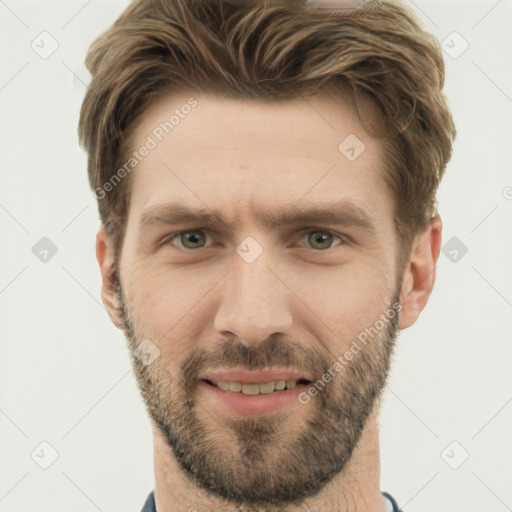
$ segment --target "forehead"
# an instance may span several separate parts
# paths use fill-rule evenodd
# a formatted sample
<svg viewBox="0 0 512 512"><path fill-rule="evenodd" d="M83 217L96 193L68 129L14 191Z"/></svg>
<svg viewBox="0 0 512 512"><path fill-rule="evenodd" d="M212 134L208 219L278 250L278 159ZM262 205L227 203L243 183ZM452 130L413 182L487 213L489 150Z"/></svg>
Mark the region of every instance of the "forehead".
<svg viewBox="0 0 512 512"><path fill-rule="evenodd" d="M202 93L163 95L153 101L137 121L132 133L131 146L136 151L145 146L150 148L131 173L132 188L129 218L136 222L153 205L179 201L192 207L206 206L214 210L221 209L227 214L250 216L253 210L271 206L275 209L299 201L315 202L351 199L362 203L375 217L392 215L392 202L383 178L384 172L382 161L383 141L370 136L363 128L350 102L341 95L320 95L276 103L234 100Z"/></svg>

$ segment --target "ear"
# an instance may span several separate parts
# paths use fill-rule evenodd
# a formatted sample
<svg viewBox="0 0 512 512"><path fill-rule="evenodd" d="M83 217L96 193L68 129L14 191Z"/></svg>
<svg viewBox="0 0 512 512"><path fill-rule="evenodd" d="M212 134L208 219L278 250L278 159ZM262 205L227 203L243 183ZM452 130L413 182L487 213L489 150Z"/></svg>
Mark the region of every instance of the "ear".
<svg viewBox="0 0 512 512"><path fill-rule="evenodd" d="M437 214L430 221L427 227L415 240L412 246L410 258L404 269L401 293L401 303L402 307L399 317L399 329L404 329L414 324L427 303L435 282L436 274L436 264L441 250L442 224L441 217Z"/></svg>
<svg viewBox="0 0 512 512"><path fill-rule="evenodd" d="M118 276L118 270L115 266L115 260L112 242L103 225L96 236L96 257L100 267L102 282L101 295L102 301L105 306L110 318L116 327L123 330L122 310L120 302L116 292L116 280Z"/></svg>

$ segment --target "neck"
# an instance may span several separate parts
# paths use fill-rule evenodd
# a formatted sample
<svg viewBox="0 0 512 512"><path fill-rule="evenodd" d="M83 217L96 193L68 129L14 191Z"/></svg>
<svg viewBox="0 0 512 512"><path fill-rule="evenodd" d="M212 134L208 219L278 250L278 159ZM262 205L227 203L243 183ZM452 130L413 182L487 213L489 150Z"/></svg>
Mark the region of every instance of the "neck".
<svg viewBox="0 0 512 512"><path fill-rule="evenodd" d="M304 500L301 508L323 512L385 512L385 503L380 490L380 462L378 424L377 417L374 413L368 420L359 443L354 451L347 468L336 476L316 495ZM221 510L227 512L272 512L276 511L289 512L298 510L296 504L288 506L281 504L274 509L266 505L262 508L234 503L230 503L203 489L196 486L181 469L178 465L171 450L158 430L154 429L155 500L157 512L209 512L213 510Z"/></svg>

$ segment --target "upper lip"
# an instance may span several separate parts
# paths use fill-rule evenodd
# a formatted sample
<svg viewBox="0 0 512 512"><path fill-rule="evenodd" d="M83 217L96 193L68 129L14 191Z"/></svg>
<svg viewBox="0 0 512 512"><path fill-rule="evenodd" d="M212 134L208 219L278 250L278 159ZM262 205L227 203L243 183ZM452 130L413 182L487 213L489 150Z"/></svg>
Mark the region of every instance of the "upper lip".
<svg viewBox="0 0 512 512"><path fill-rule="evenodd" d="M300 371L296 370L288 370L268 369L258 370L236 369L231 368L229 369L218 369L209 371L201 376L201 380L217 381L233 381L243 383L262 383L272 381L278 381L282 380L286 381L303 379L308 381L312 380L307 375Z"/></svg>

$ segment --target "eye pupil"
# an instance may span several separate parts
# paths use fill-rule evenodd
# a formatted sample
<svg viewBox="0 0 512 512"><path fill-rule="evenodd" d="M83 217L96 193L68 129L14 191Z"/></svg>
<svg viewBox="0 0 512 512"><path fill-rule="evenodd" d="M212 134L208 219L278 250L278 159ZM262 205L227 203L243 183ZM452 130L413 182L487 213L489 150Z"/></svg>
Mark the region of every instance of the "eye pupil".
<svg viewBox="0 0 512 512"><path fill-rule="evenodd" d="M324 246L320 247L314 247L315 248L322 249L326 249L330 248L328 247L332 241L332 235L328 234L325 233L327 232L315 231L310 233L309 237L309 241L313 247L314 246L316 242L317 243L322 244L320 245L327 243L327 247Z"/></svg>
<svg viewBox="0 0 512 512"><path fill-rule="evenodd" d="M198 248L196 247L190 247L187 245L188 243L195 244L200 244L202 238L204 244L204 236L199 233L201 232L197 231L189 231L191 232L186 232L181 234L181 240L184 246L188 248Z"/></svg>

